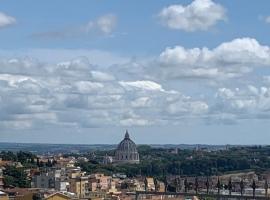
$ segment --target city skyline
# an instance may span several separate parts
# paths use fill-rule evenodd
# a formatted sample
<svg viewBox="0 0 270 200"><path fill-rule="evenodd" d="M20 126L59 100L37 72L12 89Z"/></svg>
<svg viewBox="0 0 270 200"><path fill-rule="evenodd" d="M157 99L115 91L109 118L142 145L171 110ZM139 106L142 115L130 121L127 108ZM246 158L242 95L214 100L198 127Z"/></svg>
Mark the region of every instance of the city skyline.
<svg viewBox="0 0 270 200"><path fill-rule="evenodd" d="M259 1L191 0L156 0L129 2L122 0L110 2L104 0L58 1L49 0L42 2L31 0L20 2L14 0L6 1L2 0L0 12L0 142L103 144L116 144L122 137L127 128L137 144L269 144L270 136L267 131L270 127L270 14L269 10L270 2L266 0Z"/></svg>

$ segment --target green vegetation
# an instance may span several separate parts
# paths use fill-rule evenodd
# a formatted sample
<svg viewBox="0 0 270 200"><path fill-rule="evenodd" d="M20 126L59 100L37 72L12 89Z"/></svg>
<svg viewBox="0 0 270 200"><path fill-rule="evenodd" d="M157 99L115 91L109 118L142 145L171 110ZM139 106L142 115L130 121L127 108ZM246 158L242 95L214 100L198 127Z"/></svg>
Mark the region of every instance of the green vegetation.
<svg viewBox="0 0 270 200"><path fill-rule="evenodd" d="M159 148L154 148L144 145L138 147L141 161L140 164L128 164L118 165L114 164L104 165L99 162L105 154L113 155L113 151L101 152L96 152L96 159L90 158L90 162L82 162L77 164L84 170L91 173L96 172L103 172L107 174L110 174L118 172L125 173L129 176L135 176L139 175L148 176L161 176L165 173L175 175L198 176L204 176L217 175L237 171L245 171L254 170L258 172L262 172L270 169L270 146L235 147L228 150L209 151L205 150L201 150L197 151L193 150L179 150L177 154L171 153L172 149L171 150Z"/></svg>
<svg viewBox="0 0 270 200"><path fill-rule="evenodd" d="M8 151L9 152L2 151L1 153L0 151L0 156L3 160L7 161L20 162L23 166L24 167L19 166L15 166L18 164L4 166L5 167L3 171L4 181L5 186L10 186L26 188L26 187L30 187L30 181L25 172L25 169L37 167L37 163L35 161L36 157L37 156L29 152L18 151L20 152L15 153Z"/></svg>
<svg viewBox="0 0 270 200"><path fill-rule="evenodd" d="M19 162L23 164L35 163L34 162L34 161L37 157L37 156L29 152L20 151L16 153L14 153L10 151L3 151L1 152L0 153L0 158L2 158L2 160L9 161L14 161Z"/></svg>
<svg viewBox="0 0 270 200"><path fill-rule="evenodd" d="M27 175L24 170L23 168L18 168L11 166L6 166L4 172L4 182L5 186L11 186L25 188L30 187L30 181L27 177Z"/></svg>

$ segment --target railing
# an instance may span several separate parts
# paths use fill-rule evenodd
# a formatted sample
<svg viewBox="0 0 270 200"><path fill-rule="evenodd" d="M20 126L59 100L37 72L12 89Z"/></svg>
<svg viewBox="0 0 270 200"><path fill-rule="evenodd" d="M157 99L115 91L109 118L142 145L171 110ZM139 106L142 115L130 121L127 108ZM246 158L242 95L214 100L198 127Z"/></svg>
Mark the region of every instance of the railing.
<svg viewBox="0 0 270 200"><path fill-rule="evenodd" d="M149 191L147 178L145 178L144 183L145 186L144 191L136 191L136 199L138 199L139 195L157 195L190 196L197 196L203 199L207 197L218 199L270 199L268 195L268 183L267 179L265 179L263 192L259 195L255 193L258 188L254 179L251 183L246 183L242 180L237 183L232 183L231 177L228 181L226 185L228 194L222 194L221 192L224 188L224 184L222 184L218 176L217 180L214 187L210 180L208 176L205 181L200 181L196 176L192 182L188 182L187 178L182 179L179 177L174 179L172 184L169 184L165 175L164 180L165 191L160 193L159 186L159 182L156 178L154 181L155 187L155 191ZM245 186L249 185L251 189L252 195L245 194ZM175 192L168 192L168 186L173 184L175 188ZM234 186L238 186L238 193L232 194Z"/></svg>
<svg viewBox="0 0 270 200"><path fill-rule="evenodd" d="M175 197L179 196L190 197L196 196L200 199L210 198L219 199L238 199L247 200L251 199L266 200L270 200L270 197L262 196L258 196L254 197L252 194L252 196L244 195L232 195L214 194L200 193L196 193L190 192L192 193L186 192L164 192L146 191L136 191L136 200L139 200L141 195L150 195L167 196L171 196Z"/></svg>

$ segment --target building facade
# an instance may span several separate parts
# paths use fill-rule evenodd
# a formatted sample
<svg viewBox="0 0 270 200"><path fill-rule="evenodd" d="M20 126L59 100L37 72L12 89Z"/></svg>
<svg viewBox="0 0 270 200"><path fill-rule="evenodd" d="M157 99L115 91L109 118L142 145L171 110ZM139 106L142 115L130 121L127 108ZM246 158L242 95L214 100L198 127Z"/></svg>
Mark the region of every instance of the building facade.
<svg viewBox="0 0 270 200"><path fill-rule="evenodd" d="M84 198L89 195L89 190L88 177L86 176L84 177L79 177L70 179L69 182L70 186L68 192L71 192L76 194L78 198Z"/></svg>
<svg viewBox="0 0 270 200"><path fill-rule="evenodd" d="M8 194L7 194L4 192L0 191L0 200L9 200L9 198Z"/></svg>

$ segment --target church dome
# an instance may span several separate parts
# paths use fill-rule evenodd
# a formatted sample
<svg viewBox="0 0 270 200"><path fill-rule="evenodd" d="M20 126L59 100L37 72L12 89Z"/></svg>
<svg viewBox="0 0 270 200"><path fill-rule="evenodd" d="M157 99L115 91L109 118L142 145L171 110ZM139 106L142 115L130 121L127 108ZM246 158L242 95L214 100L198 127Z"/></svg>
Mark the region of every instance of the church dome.
<svg viewBox="0 0 270 200"><path fill-rule="evenodd" d="M137 152L136 144L130 139L128 132L126 132L124 139L120 142L117 148L118 151L126 151L133 152Z"/></svg>
<svg viewBox="0 0 270 200"><path fill-rule="evenodd" d="M139 161L139 156L136 145L130 138L128 131L126 131L124 139L120 142L116 150L115 157L115 161L118 162L136 163L140 162Z"/></svg>

